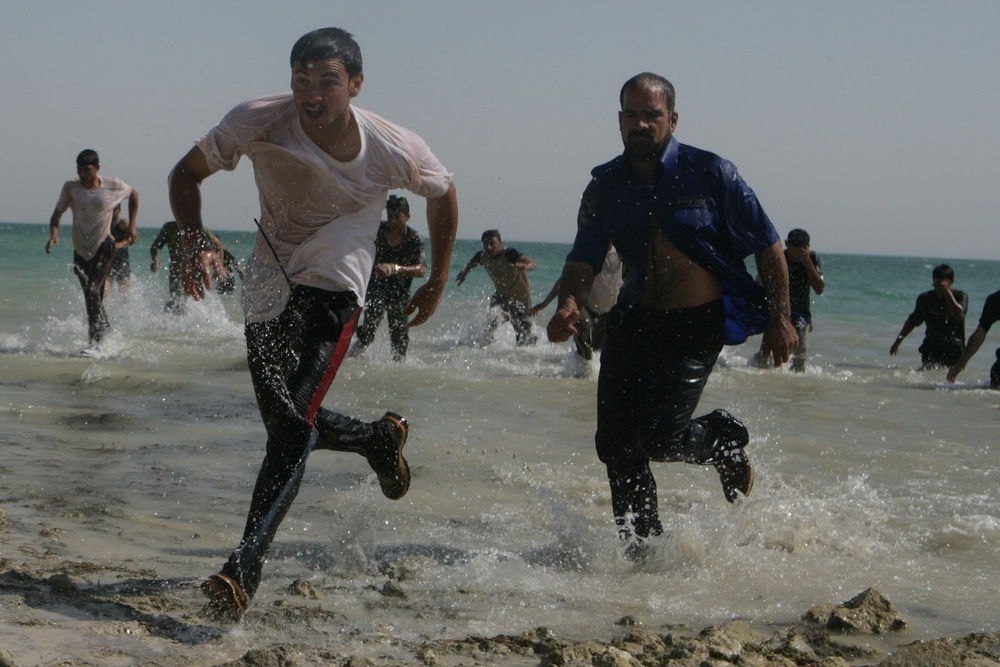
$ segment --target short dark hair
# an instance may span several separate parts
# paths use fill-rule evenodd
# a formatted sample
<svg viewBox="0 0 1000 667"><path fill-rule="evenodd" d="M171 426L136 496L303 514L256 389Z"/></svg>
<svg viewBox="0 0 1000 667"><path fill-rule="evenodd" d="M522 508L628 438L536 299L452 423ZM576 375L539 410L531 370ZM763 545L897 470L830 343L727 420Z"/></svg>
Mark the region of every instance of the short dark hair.
<svg viewBox="0 0 1000 667"><path fill-rule="evenodd" d="M497 238L498 240L502 240L499 231L496 229L491 229L483 232L481 236L481 241L485 243L487 241L492 238Z"/></svg>
<svg viewBox="0 0 1000 667"><path fill-rule="evenodd" d="M810 236L804 229L792 229L788 234L786 240L786 245L797 248L803 248L810 245Z"/></svg>
<svg viewBox="0 0 1000 667"><path fill-rule="evenodd" d="M659 75L649 72L643 72L632 77L628 80L623 85L620 91L620 105L623 105L625 95L629 90L638 88L647 90L662 97L666 103L668 112L673 113L675 106L675 90L672 84L665 78Z"/></svg>
<svg viewBox="0 0 1000 667"><path fill-rule="evenodd" d="M76 159L77 166L99 166L99 158L97 152L92 149L85 149L79 153Z"/></svg>
<svg viewBox="0 0 1000 667"><path fill-rule="evenodd" d="M391 212L405 214L409 215L409 207L408 200L404 197L393 195L389 195L387 200L386 207L387 212Z"/></svg>
<svg viewBox="0 0 1000 667"><path fill-rule="evenodd" d="M932 278L936 280L948 280L954 283L954 272L953 268L946 264L940 264L933 269L932 274Z"/></svg>
<svg viewBox="0 0 1000 667"><path fill-rule="evenodd" d="M349 77L353 77L362 72L362 57L360 48L349 32L339 28L324 28L312 31L299 38L292 49L290 57L290 64L293 69L297 66L305 66L307 62L323 60L334 58L341 61Z"/></svg>

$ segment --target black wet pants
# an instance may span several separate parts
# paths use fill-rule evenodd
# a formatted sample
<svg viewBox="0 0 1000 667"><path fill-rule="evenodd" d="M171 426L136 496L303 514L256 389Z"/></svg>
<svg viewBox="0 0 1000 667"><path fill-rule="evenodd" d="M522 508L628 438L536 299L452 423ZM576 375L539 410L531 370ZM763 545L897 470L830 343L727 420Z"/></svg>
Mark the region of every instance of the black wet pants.
<svg viewBox="0 0 1000 667"><path fill-rule="evenodd" d="M637 307L628 312L619 324L609 324L605 346L602 352L598 388L596 447L599 459L607 466L615 522L623 539L635 535L645 537L662 533L662 526L658 515L656 483L649 465L649 461L678 461L707 465L715 460L717 435L707 421L691 418L723 345L724 314L721 300L697 307L667 311Z"/></svg>
<svg viewBox="0 0 1000 667"><path fill-rule="evenodd" d="M358 352L368 347L373 342L376 331L384 315L387 320L393 359L400 362L405 358L408 348L409 338L405 310L409 303L410 297L408 293L399 293L395 291L370 289L368 301L364 310L364 319L357 331Z"/></svg>
<svg viewBox="0 0 1000 667"><path fill-rule="evenodd" d="M494 292L490 300L490 308L499 308L503 318L510 321L515 331L516 341L516 346L525 346L532 345L538 340L532 333L532 322L529 315L530 305L526 308L524 304L507 299ZM500 317L492 313L486 325L486 333L488 340L492 342L495 331L500 322Z"/></svg>
<svg viewBox="0 0 1000 667"><path fill-rule="evenodd" d="M114 262L117 247L109 236L101 245L96 253L90 260L85 260L79 253L74 253L74 271L78 278L83 291L88 322L88 337L91 344L100 343L105 335L111 328L106 311L103 304L104 294L104 288Z"/></svg>
<svg viewBox="0 0 1000 667"><path fill-rule="evenodd" d="M324 409L320 405L348 349L359 311L354 294L294 285L289 303L278 317L263 323L246 323L246 336L249 365L258 405L268 436L265 454L253 493L244 534L239 545L221 571L237 581L252 598L258 587L267 550L300 485L308 455L314 449L326 449L364 454L376 434L374 425Z"/></svg>

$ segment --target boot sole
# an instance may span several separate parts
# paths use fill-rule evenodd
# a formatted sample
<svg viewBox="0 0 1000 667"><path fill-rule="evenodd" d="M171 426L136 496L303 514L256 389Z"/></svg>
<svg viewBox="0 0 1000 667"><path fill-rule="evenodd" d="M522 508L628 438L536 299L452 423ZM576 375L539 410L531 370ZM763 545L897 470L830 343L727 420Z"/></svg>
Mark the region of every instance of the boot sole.
<svg viewBox="0 0 1000 667"><path fill-rule="evenodd" d="M397 500L403 497L408 491L410 483L410 471L406 460L403 455L403 448L408 438L409 426L404 417L392 412L388 412L382 417L382 421L389 422L401 437L397 438L397 469L391 477L385 477L379 473L378 478L383 493L388 499Z"/></svg>
<svg viewBox="0 0 1000 667"><path fill-rule="evenodd" d="M201 585L201 590L209 600L209 606L213 614L219 619L234 622L240 620L249 608L251 602L250 598L236 581L225 574L219 573L209 576Z"/></svg>

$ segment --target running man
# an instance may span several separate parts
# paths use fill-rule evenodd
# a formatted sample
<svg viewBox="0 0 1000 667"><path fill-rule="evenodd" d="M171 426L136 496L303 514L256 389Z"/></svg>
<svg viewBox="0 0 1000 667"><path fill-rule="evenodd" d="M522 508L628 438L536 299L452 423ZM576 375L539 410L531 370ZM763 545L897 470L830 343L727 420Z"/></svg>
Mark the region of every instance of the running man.
<svg viewBox="0 0 1000 667"><path fill-rule="evenodd" d="M219 170L233 170L244 154L252 161L261 203L261 217L255 245L244 269L243 296L249 369L267 436L266 451L251 499L243 537L219 573L209 577L201 586L218 615L234 619L245 613L259 585L267 551L298 490L310 451L318 448L362 454L376 474L385 497L400 499L409 489L410 472L402 451L410 428L405 419L392 411L370 423L319 407L350 344L373 264L379 220L389 189L404 188L427 199L427 217L433 251L429 281L417 290L406 310L410 326L424 323L436 310L445 287L457 227L458 207L452 177L417 134L351 104L364 82L361 53L350 33L338 28L324 28L303 35L291 49L291 92L252 99L235 107L192 148L172 170L169 180L170 203L181 229L185 255L183 277L186 293L199 300L212 285L212 270L223 272L222 260L201 220L201 182Z"/></svg>
<svg viewBox="0 0 1000 667"><path fill-rule="evenodd" d="M410 288L414 277L423 278L427 269L423 241L418 233L407 225L410 218L409 204L406 198L390 195L386 204L387 221L380 224L376 239L376 256L368 288L368 296L362 324L358 327L356 344L350 355L361 354L373 342L376 331L384 315L387 317L393 361L402 362L407 353L409 340L405 311L410 299Z"/></svg>
<svg viewBox="0 0 1000 667"><path fill-rule="evenodd" d="M109 292L112 282L116 283L121 294L127 297L130 285L131 271L129 248L129 228L128 221L120 217L121 208L119 204L114 211L110 233L115 242L116 250L115 259L110 270L105 290L105 298Z"/></svg>
<svg viewBox="0 0 1000 667"><path fill-rule="evenodd" d="M731 163L715 155L678 142L672 135L677 123L674 88L664 77L646 72L630 78L620 90L619 127L625 154L594 169L580 204L575 241L562 272L558 309L546 328L550 341L561 342L573 335L595 275L601 270L610 244L622 258L625 279L615 307L610 313L598 380L596 445L598 457L607 467L613 516L628 559L643 559L647 539L662 533L655 480L649 461L682 462L716 467L726 500L733 502L750 492L755 475L745 448L750 438L744 423L720 408L697 418L691 418L723 345L742 343L748 335L764 331L765 350L777 366L787 361L798 340L790 319L788 276L780 239L754 194ZM759 286L744 268L744 257L754 254L764 287Z"/></svg>
<svg viewBox="0 0 1000 667"><path fill-rule="evenodd" d="M160 250L166 247L170 258L168 266L168 274L169 298L164 310L174 314L182 314L185 308L184 303L185 295L183 283L181 277L183 250L180 228L177 222L172 220L164 223L150 247L151 264L149 269L155 274L162 266L162 262L159 257Z"/></svg>
<svg viewBox="0 0 1000 667"><path fill-rule="evenodd" d="M90 148L79 152L76 160L77 178L65 182L50 221L50 238L45 247L46 253L52 253L52 247L58 245L60 219L68 208L73 212L72 235L74 250L74 269L83 290L88 321L88 333L89 347L83 352L92 354L111 328L104 305L105 285L115 260L116 244L111 235L111 228L115 207L128 200L128 229L126 243L131 244L137 241L136 222L139 200L138 192L119 178L99 176L100 165L98 153Z"/></svg>
<svg viewBox="0 0 1000 667"><path fill-rule="evenodd" d="M505 248L498 230L486 230L481 237L483 249L475 254L457 276L456 282L461 285L470 271L477 266L483 266L494 283L495 291L490 300L491 313L484 332L488 343L491 343L501 317L510 321L515 331L517 346L526 346L535 344L538 338L531 333L532 326L530 315L532 296L527 272L536 268L535 261L513 248Z"/></svg>

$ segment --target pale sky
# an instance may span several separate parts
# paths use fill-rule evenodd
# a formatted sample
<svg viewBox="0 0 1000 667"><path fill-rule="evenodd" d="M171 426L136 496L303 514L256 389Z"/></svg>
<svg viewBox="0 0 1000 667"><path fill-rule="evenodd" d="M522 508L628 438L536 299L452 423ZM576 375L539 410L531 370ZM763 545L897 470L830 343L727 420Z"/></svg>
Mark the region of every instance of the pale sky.
<svg viewBox="0 0 1000 667"><path fill-rule="evenodd" d="M1000 258L998 111L1000 107L1000 2L851 1L675 2L523 1L308 1L30 2L0 1L2 177L0 181L0 221L46 223L64 181L75 176L74 157L84 147L98 150L104 175L120 176L140 192L139 227L157 227L170 218L165 179L173 164L236 103L289 88L288 54L297 37L315 28L337 25L352 32L363 50L365 81L356 104L418 132L455 176L460 205L460 238L477 238L485 228L500 228L506 241L572 241L579 198L592 168L622 151L617 128L618 90L627 77L646 70L665 75L677 87L678 139L733 160L783 237L793 226L808 229L817 252L902 255L936 258ZM249 163L230 173L215 174L204 184L205 223L216 230L250 230L259 211ZM416 228L425 231L422 201L411 197Z"/></svg>

